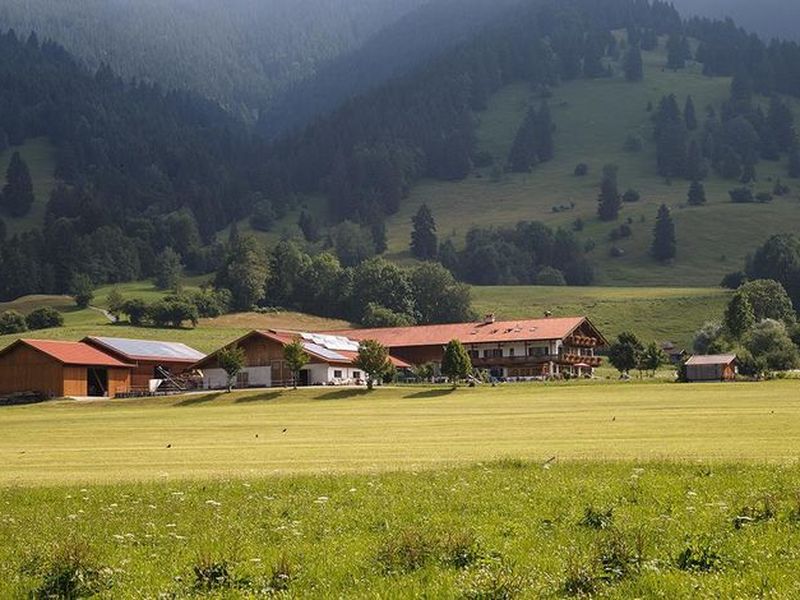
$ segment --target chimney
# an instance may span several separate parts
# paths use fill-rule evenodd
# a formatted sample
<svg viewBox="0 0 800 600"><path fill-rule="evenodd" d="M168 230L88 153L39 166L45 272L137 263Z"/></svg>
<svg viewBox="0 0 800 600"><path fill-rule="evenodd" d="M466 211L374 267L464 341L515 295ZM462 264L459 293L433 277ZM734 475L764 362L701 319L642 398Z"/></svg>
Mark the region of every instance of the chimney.
<svg viewBox="0 0 800 600"><path fill-rule="evenodd" d="M495 313L489 313L484 316L483 324L491 324L495 323L496 320Z"/></svg>

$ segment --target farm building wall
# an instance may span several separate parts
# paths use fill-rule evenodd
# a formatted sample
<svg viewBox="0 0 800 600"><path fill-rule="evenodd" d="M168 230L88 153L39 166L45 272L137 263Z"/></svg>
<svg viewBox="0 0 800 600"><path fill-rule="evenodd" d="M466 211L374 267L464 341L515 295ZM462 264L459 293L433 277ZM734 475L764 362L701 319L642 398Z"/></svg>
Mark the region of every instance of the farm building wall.
<svg viewBox="0 0 800 600"><path fill-rule="evenodd" d="M38 392L53 397L62 397L65 393L64 386L65 380L64 367L54 359L25 345L20 345L0 357L0 393L6 394L22 392Z"/></svg>
<svg viewBox="0 0 800 600"><path fill-rule="evenodd" d="M271 387L272 383L272 370L270 366L262 366L260 367L245 367L239 375L236 382L235 387L239 388L256 387ZM228 378L227 374L223 369L217 368L203 369L203 387L206 389L226 389L228 384Z"/></svg>
<svg viewBox="0 0 800 600"><path fill-rule="evenodd" d="M137 391L148 391L150 386L150 381L154 379L162 379L164 378L156 374L156 368L161 367L166 369L174 376L183 374L192 364L184 362L177 362L146 360L138 360L135 367L132 372L130 385L132 390Z"/></svg>
<svg viewBox="0 0 800 600"><path fill-rule="evenodd" d="M736 373L735 368L733 364L722 364L692 365L690 364L686 366L686 374L688 381L693 382L718 381L729 381L735 379Z"/></svg>

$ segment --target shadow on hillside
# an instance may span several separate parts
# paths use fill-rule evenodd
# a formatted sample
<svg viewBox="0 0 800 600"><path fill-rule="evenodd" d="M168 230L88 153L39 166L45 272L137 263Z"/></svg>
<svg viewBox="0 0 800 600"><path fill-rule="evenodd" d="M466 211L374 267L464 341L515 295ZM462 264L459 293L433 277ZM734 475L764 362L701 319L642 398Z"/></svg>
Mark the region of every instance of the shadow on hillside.
<svg viewBox="0 0 800 600"><path fill-rule="evenodd" d="M221 398L227 395L224 391L215 393L191 396L175 404L176 407L181 407L192 406L212 402Z"/></svg>
<svg viewBox="0 0 800 600"><path fill-rule="evenodd" d="M245 403L266 402L278 399L282 396L282 392L278 391L272 391L274 392L261 393L253 395L240 397L233 402L237 404L241 403Z"/></svg>
<svg viewBox="0 0 800 600"><path fill-rule="evenodd" d="M451 388L446 389L441 389L427 390L416 392L412 394L405 396L405 398L410 399L438 398L448 396L456 391Z"/></svg>
<svg viewBox="0 0 800 600"><path fill-rule="evenodd" d="M318 400L339 400L355 398L367 395L369 391L365 389L342 389L335 391L326 393L317 397Z"/></svg>

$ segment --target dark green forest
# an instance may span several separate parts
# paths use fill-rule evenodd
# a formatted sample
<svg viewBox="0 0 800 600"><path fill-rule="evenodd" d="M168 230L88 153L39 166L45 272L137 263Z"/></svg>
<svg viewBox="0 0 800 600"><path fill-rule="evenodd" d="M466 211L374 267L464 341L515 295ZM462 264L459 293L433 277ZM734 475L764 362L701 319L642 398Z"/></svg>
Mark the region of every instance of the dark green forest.
<svg viewBox="0 0 800 600"><path fill-rule="evenodd" d="M0 36L0 145L14 147L34 137L47 137L56 148L58 185L48 202L45 223L39 230L5 240L0 248L0 299L38 292L68 293L79 277L97 284L152 277L158 255L169 246L191 273L225 272L232 248L217 241L217 232L250 214L263 230L302 195L325 196L328 210L324 218L304 214L301 223L308 255L331 251L349 269L385 249L385 218L395 212L416 182L424 177L448 181L463 179L488 159L476 151L476 118L494 92L510 83L527 82L542 101L521 125L508 169L529 170L552 157L558 133L549 121L547 91L565 81L608 77L610 61L626 61L636 82L635 62L611 31L624 30L629 50L666 40L670 69L680 70L688 59L701 62L706 76L734 76L729 102L707 114L667 96L653 111L660 175L699 181L703 175L688 168L698 161L743 184L760 161L788 153L790 169L800 167L794 123L776 94L800 97L800 46L793 42L764 42L729 23L702 19L682 20L670 3L644 0L533 0L510 8L480 32L417 69L350 100L297 133L273 141L218 104L195 93L122 78L104 63L91 71L54 42L9 31ZM522 223L514 230L475 230L467 237L465 250L441 247L424 257L439 260L461 279L480 283L553 281L561 277L568 283L590 285L593 276L569 232L542 230L538 224ZM504 257L484 282L470 274L486 255ZM24 214L24 202L5 201L6 217ZM14 190L25 188L24 168L17 164L14 174ZM774 97L766 113L752 101L757 96ZM267 302L269 290L255 302Z"/></svg>
<svg viewBox="0 0 800 600"><path fill-rule="evenodd" d="M315 74L320 66L358 47L383 27L424 4L423 0L118 0L5 0L0 7L0 23L25 35L34 30L42 38L56 40L93 71L105 62L127 80L134 78L156 83L168 89L190 89L215 100L241 114L254 114L274 95Z"/></svg>

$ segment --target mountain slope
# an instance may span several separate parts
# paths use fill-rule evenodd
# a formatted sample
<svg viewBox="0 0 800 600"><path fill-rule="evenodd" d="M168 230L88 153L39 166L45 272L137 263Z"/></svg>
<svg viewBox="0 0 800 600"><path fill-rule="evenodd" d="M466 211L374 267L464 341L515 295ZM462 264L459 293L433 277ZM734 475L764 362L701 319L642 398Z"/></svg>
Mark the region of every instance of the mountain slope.
<svg viewBox="0 0 800 600"><path fill-rule="evenodd" d="M51 38L79 57L94 71L102 63L109 64L126 79L136 78L159 83L164 87L192 89L232 107L252 111L261 107L269 97L293 83L313 75L318 66L358 46L383 26L422 4L424 0L151 0L6 0L0 8L0 28L14 28L23 36L34 30L43 38Z"/></svg>
<svg viewBox="0 0 800 600"><path fill-rule="evenodd" d="M704 183L709 203L701 207L686 207L689 182L679 179L669 182L658 176L648 101L656 105L664 94L677 93L680 103L691 94L700 114L708 104L717 107L728 98L731 78L702 76L699 64L678 73L662 70L666 59L663 45L659 51L645 53L645 81L640 84L628 84L619 74L613 79L573 81L554 89L550 104L556 128L556 159L536 166L530 174L505 173L500 181L492 181L491 168L478 169L472 176L459 182L425 181L415 188L396 214L387 221L390 254L398 259L407 258L412 216L423 202L431 208L439 226L440 239L453 239L458 246L471 226L510 226L521 220L542 221L554 227L570 228L577 218L586 224L576 235L584 242L593 241L596 247L588 256L596 268L596 283L611 285L718 285L724 274L741 268L745 258L772 233L796 231L800 226L800 186L786 178L786 162L759 162L756 191L770 191L779 176L794 188L790 195L774 199L770 204L732 204L727 192L739 184L712 174ZM527 84L506 86L489 100L489 109L479 114L478 148L489 152L503 163L527 108L538 103ZM601 223L596 216L601 168L609 162L618 165L620 192L632 187L643 195L638 203L624 205L619 222ZM661 202L670 205L677 226L678 256L671 265L660 265L649 257L654 217ZM633 219L631 239L610 241L610 232L628 219ZM639 135L645 144L641 153L626 152L623 147L627 135ZM582 161L591 167L588 177L575 177L572 170ZM626 255L614 259L609 254L613 246L621 248ZM799 119L800 104L790 100ZM555 213L553 207L569 208Z"/></svg>

